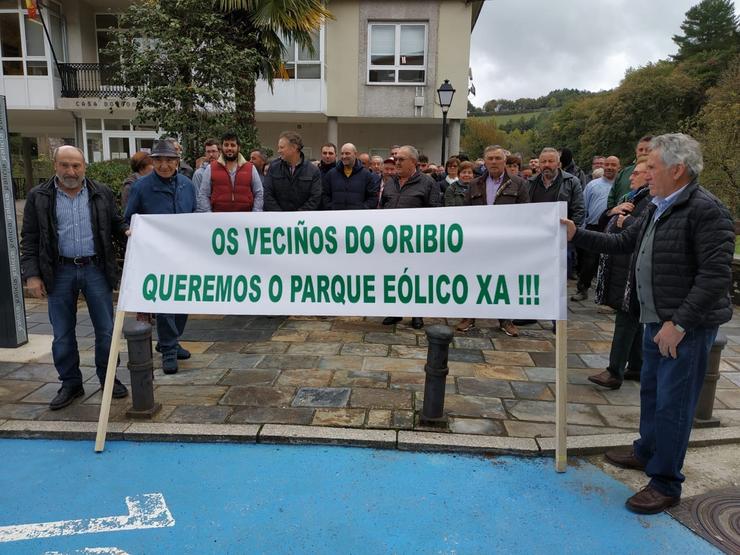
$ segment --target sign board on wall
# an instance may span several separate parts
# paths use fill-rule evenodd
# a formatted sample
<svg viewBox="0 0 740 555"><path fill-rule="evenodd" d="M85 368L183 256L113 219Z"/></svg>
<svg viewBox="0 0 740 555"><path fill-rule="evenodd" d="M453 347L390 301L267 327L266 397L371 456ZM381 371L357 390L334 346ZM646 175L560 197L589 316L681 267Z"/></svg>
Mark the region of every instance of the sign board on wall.
<svg viewBox="0 0 740 555"><path fill-rule="evenodd" d="M20 266L19 240L16 223L15 202L13 187L8 132L8 123L5 97L0 94L0 208L2 215L2 229L0 229L0 242L2 249L0 256L0 296L3 300L0 304L0 348L15 348L27 342L27 334L22 280Z"/></svg>

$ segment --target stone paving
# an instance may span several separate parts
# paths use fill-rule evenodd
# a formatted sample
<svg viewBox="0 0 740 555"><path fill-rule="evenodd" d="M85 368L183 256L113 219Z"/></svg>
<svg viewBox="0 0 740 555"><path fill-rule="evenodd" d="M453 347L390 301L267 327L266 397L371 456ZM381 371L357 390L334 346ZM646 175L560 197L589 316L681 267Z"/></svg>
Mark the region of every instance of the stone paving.
<svg viewBox="0 0 740 555"><path fill-rule="evenodd" d="M155 355L155 399L163 405L153 421L173 423L294 424L372 429L429 430L417 422L423 398L426 338L423 330L412 330L407 319L397 326L382 326L380 318L192 316L182 344L193 353L191 360L181 361L178 375L163 375L160 355ZM450 351L445 407L449 432L528 438L554 436L554 338L549 321L521 327L520 338L509 338L497 329L495 320L479 320L474 331L456 335ZM606 367L614 317L587 301L569 307L568 435L588 435L636 431L639 414L639 383L627 382L617 391L607 391L588 382L586 376ZM93 367L93 328L82 303L77 328L86 395L69 407L52 413L47 406L59 387L48 348L31 362L9 362L11 350L0 349L0 419L72 421L97 421L101 395ZM729 338L722 359L714 412L724 426L740 426L740 317L736 316L720 330ZM51 332L44 301L26 299L29 334L48 336ZM124 423L131 398L113 401L111 421ZM125 345L118 377L128 384ZM439 323L455 324L457 320L425 319L426 324Z"/></svg>

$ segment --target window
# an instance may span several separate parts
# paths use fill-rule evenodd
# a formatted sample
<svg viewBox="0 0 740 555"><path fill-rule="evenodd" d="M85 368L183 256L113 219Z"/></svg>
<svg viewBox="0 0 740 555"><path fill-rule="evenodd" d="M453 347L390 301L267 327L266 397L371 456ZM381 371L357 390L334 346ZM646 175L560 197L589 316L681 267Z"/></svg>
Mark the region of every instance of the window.
<svg viewBox="0 0 740 555"><path fill-rule="evenodd" d="M0 0L0 52L2 72L3 76L48 76L48 70L46 39L40 19L30 19L25 8L25 1L19 4L17 0ZM55 2L47 1L44 7L44 15L48 18L51 25L51 34L54 45L58 47L57 55L61 61L65 55L63 33L64 25L59 6Z"/></svg>
<svg viewBox="0 0 740 555"><path fill-rule="evenodd" d="M368 84L424 84L426 75L426 60L427 26L423 23L371 23L368 29Z"/></svg>
<svg viewBox="0 0 740 555"><path fill-rule="evenodd" d="M291 79L321 79L321 38L320 33L312 33L312 43L315 51L312 55L307 48L300 47L293 40L283 39L283 43L287 51L284 62L288 77Z"/></svg>
<svg viewBox="0 0 740 555"><path fill-rule="evenodd" d="M98 61L101 66L109 67L117 65L118 57L105 51L114 37L119 27L118 14L98 14L95 16L96 24L96 32L98 55Z"/></svg>

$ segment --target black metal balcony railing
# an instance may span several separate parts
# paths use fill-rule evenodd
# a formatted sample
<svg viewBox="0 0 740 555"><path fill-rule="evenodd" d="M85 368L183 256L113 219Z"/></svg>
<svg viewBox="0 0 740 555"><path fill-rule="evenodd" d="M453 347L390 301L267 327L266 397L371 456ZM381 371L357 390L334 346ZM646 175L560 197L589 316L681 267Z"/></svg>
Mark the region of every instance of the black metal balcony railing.
<svg viewBox="0 0 740 555"><path fill-rule="evenodd" d="M65 98L94 98L117 97L125 96L129 89L122 85L114 84L114 70L98 63L61 63L59 67L62 86L60 95Z"/></svg>

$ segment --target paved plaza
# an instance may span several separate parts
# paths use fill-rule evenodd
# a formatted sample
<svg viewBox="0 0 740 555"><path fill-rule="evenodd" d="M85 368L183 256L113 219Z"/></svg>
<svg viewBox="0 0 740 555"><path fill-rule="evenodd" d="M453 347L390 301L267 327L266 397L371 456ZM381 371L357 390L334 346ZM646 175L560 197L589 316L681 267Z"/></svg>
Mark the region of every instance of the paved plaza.
<svg viewBox="0 0 740 555"><path fill-rule="evenodd" d="M397 430L424 430L417 418L423 401L424 367L427 351L425 330L412 330L407 319L395 326L382 326L380 318L192 316L188 323L183 345L193 353L191 360L181 361L178 375L163 375L160 356L155 354L155 399L163 405L154 422L221 424L285 424ZM555 416L554 393L554 338L549 321L521 327L520 338L509 338L497 329L497 320L479 320L476 328L465 334L456 333L450 352L445 406L449 433L528 438L553 436ZM78 332L86 395L69 407L52 413L47 406L59 387L50 352L51 331L45 302L26 298L28 329L36 346L34 353L20 361L13 350L0 349L0 420L45 420L89 422L98 420L101 394L93 366L93 330L83 302L80 306ZM606 367L614 316L587 301L569 304L568 434L572 436L632 432L638 428L639 383L628 381L617 391L607 391L588 382L586 376ZM740 316L720 328L729 341L723 353L714 411L723 426L740 426ZM131 397L112 401L111 422L125 422ZM128 384L127 357L123 351L118 374ZM456 320L426 319L426 324L443 323L454 325Z"/></svg>

